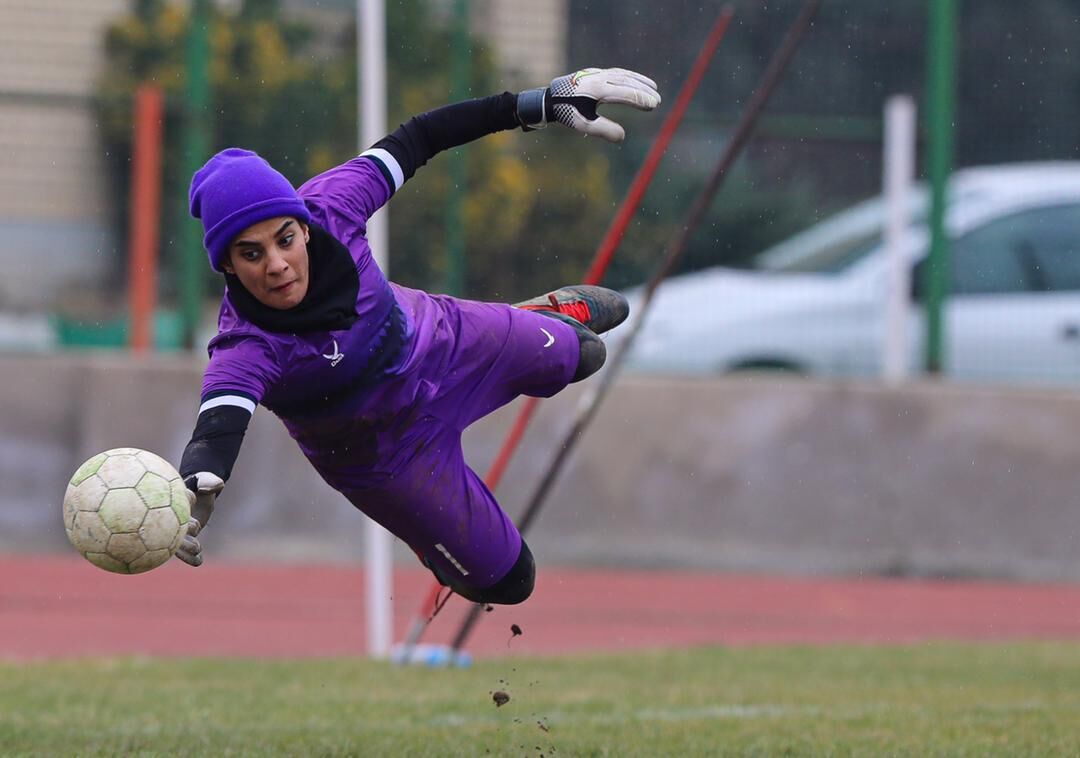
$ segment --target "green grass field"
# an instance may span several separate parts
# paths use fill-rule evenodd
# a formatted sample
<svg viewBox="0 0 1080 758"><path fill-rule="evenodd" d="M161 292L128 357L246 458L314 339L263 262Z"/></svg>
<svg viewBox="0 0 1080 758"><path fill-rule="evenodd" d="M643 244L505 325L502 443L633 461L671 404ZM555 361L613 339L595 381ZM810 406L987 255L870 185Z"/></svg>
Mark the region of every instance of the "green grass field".
<svg viewBox="0 0 1080 758"><path fill-rule="evenodd" d="M0 665L0 754L70 755L165 754L218 755L675 755L1059 755L1080 753L1080 644L966 645L938 644L912 647L705 649L641 655L482 661L468 669L401 668L359 660L326 660L313 662L119 659ZM512 700L497 708L491 697L496 690L506 690Z"/></svg>

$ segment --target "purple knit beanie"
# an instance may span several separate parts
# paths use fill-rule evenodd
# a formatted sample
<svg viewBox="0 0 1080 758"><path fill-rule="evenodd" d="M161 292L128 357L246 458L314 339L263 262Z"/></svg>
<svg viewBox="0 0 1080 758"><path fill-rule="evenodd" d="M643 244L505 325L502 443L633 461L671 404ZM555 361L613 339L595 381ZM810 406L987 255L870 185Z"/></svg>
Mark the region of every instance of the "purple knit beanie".
<svg viewBox="0 0 1080 758"><path fill-rule="evenodd" d="M204 243L212 268L220 272L227 259L228 247L238 234L248 227L263 220L280 216L294 217L306 223L310 222L310 213L290 182L264 159L252 151L236 148L228 148L215 155L193 175L189 191L189 204L191 216L202 221L204 232Z"/></svg>

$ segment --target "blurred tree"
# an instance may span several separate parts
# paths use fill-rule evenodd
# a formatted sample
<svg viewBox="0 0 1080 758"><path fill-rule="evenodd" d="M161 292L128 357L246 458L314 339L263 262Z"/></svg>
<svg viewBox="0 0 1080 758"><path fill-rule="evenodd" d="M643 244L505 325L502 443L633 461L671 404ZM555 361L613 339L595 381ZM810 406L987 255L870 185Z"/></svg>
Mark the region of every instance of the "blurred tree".
<svg viewBox="0 0 1080 758"><path fill-rule="evenodd" d="M216 11L212 26L210 76L216 119L212 130L215 150L228 145L242 145L262 153L295 182L330 164L320 165L320 156L347 154L355 143L354 115L343 121L334 110L350 95L340 63L318 61L304 53L314 34L306 25L283 19L276 0L244 0L235 16ZM187 11L183 5L155 0L138 0L131 13L108 29L106 38L107 66L99 88L102 137L114 168L113 183L122 201L116 206L120 215L126 213L131 139L131 93L140 82L155 82L165 90L168 100L164 165L165 201L171 205L163 210L164 270L171 271L177 264L168 253L174 248L181 207L186 207L187 176L180 176L180 113L177 105L184 92ZM163 277L165 295L171 295L174 277ZM118 218L119 230L126 227Z"/></svg>
<svg viewBox="0 0 1080 758"><path fill-rule="evenodd" d="M334 39L320 39L312 27L283 14L279 0L243 0L235 14L214 11L210 75L214 106L213 149L236 145L256 150L297 184L357 153L355 26L347 23ZM582 140L555 128L541 135L499 134L470 146L468 190L465 215L468 264L467 295L512 300L580 277L612 211L606 143ZM175 104L182 95L184 82L184 43L188 22L184 5L160 0L138 0L130 13L107 31L108 66L99 88L102 136L112 163L115 190L126 199L130 154L131 94L138 82L155 81ZM446 103L449 90L450 30L438 24L424 0L404 0L389 5L387 23L390 128L413 115ZM398 193L401 199L391 204L391 276L403 284L431 289L445 281L442 208L449 184L446 162L435 159ZM165 197L183 203L189 177L179 175L178 108L170 108L166 123ZM473 40L472 93L478 96L496 92L490 52ZM174 240L180 209L165 208L163 238L166 247ZM122 229L127 200L118 203L118 229Z"/></svg>

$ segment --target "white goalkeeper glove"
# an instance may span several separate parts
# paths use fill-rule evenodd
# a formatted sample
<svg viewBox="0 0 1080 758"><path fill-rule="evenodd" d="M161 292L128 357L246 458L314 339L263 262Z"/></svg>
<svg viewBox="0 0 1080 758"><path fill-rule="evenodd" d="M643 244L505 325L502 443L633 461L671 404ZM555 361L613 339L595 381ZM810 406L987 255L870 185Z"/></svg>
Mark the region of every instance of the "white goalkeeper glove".
<svg viewBox="0 0 1080 758"><path fill-rule="evenodd" d="M662 102L654 81L638 73L620 68L587 68L552 80L549 87L529 90L519 93L517 103L518 117L525 130L540 129L552 120L588 135L598 136L616 144L624 139L625 131L621 125L597 113L597 105L612 103L626 105L645 111L653 110Z"/></svg>
<svg viewBox="0 0 1080 758"><path fill-rule="evenodd" d="M224 486L224 481L215 474L208 472L200 472L185 479L191 514L187 527L187 531L176 554L183 562L195 567L200 566L203 561L201 545L197 537L212 515L216 498Z"/></svg>

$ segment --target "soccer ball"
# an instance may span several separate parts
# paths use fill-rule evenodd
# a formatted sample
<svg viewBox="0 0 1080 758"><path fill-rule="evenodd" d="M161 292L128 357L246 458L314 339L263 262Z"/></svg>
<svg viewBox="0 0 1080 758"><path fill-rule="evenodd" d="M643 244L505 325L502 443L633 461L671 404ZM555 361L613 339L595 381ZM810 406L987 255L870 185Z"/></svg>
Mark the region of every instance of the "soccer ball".
<svg viewBox="0 0 1080 758"><path fill-rule="evenodd" d="M174 555L185 534L190 511L186 488L178 472L166 461L151 452L134 448L118 448L99 453L81 465L69 481L63 501L63 519L68 538L77 550L91 563L110 572L129 574L141 573L160 566Z"/></svg>

